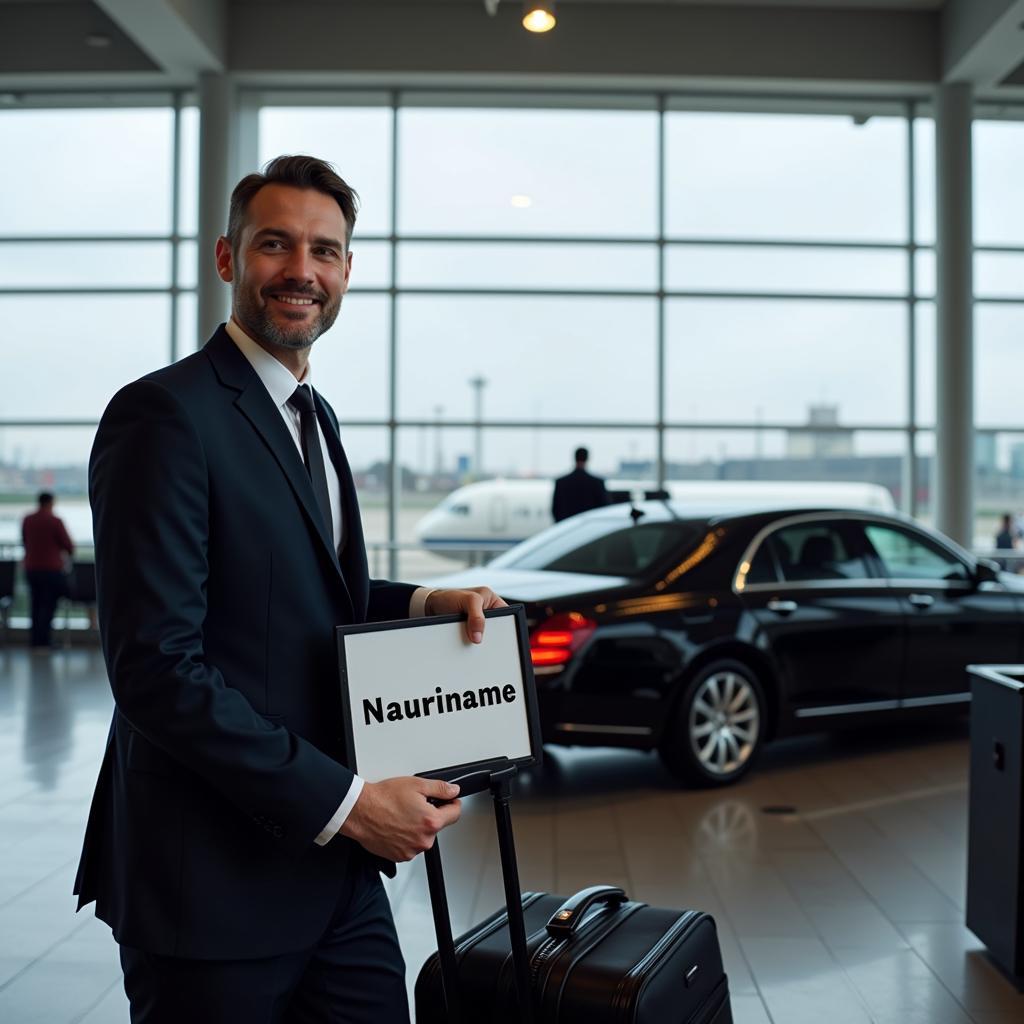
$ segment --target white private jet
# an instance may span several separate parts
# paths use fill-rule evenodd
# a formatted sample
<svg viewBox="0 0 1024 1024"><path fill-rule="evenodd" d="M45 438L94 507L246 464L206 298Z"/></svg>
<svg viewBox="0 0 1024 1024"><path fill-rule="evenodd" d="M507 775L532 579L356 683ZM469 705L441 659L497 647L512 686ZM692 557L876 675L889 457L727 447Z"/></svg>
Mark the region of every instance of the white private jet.
<svg viewBox="0 0 1024 1024"><path fill-rule="evenodd" d="M540 479L494 479L468 484L453 491L415 526L418 542L429 551L458 557L472 551L501 551L552 525L551 507L554 481ZM712 508L731 510L797 506L860 508L882 511L895 509L891 493L882 485L854 482L734 481L702 480L666 482L665 489L671 499L692 503L697 511ZM606 485L610 493L628 494L631 499L641 500L657 486L649 482L608 480Z"/></svg>

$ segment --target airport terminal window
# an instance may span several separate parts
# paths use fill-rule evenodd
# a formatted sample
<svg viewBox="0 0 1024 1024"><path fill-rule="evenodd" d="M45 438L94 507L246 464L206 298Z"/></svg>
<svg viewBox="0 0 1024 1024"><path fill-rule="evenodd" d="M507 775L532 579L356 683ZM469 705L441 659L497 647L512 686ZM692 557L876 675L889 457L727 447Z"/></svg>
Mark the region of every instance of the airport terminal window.
<svg viewBox="0 0 1024 1024"><path fill-rule="evenodd" d="M666 213L668 235L710 238L759 238L813 240L904 241L908 198L906 184L906 121L895 117L873 117L861 124L849 116L686 112L670 112L665 123L669 188Z"/></svg>
<svg viewBox="0 0 1024 1024"><path fill-rule="evenodd" d="M974 160L974 234L977 245L995 245L1024 246L1024 202L1019 185L1021 168L1024 164L1024 122L1008 120L1000 121L979 119L975 122L973 133Z"/></svg>
<svg viewBox="0 0 1024 1024"><path fill-rule="evenodd" d="M843 295L868 294L895 296L906 294L908 273L906 255L896 249L880 249L774 245L766 246L677 244L666 247L667 288L671 291L747 292L770 295L776 292Z"/></svg>
<svg viewBox="0 0 1024 1024"><path fill-rule="evenodd" d="M393 111L387 105L370 107L364 106L312 107L282 106L262 107L259 116L259 160L261 164L282 153L310 153L334 163L343 177L359 194L360 202L353 245L360 236L390 233L391 227L392 156L391 149Z"/></svg>
<svg viewBox="0 0 1024 1024"><path fill-rule="evenodd" d="M970 577L966 566L952 555L927 541L897 528L870 523L865 529L867 536L882 562L889 577L895 579L967 581Z"/></svg>
<svg viewBox="0 0 1024 1024"><path fill-rule="evenodd" d="M173 110L164 107L132 109L29 109L0 111L0 150L12 157L0 161L0 223L4 234L25 236L128 235L171 234ZM31 197L46 196L45 201L27 201L26 183L31 183Z"/></svg>
<svg viewBox="0 0 1024 1024"><path fill-rule="evenodd" d="M916 358L915 362L917 422L922 425L932 427L935 423L936 389L936 310L934 301L917 301L915 305L916 339Z"/></svg>
<svg viewBox="0 0 1024 1024"><path fill-rule="evenodd" d="M606 110L412 108L399 111L399 232L405 234L629 237L654 235L657 224L657 114L652 111Z"/></svg>
<svg viewBox="0 0 1024 1024"><path fill-rule="evenodd" d="M666 380L668 417L676 421L737 422L756 420L815 425L815 416L824 417L825 428L854 424L888 424L907 415L907 319L905 307L895 302L772 299L686 298L667 300ZM831 434L833 452L855 455L852 439L840 431ZM822 434L819 446L826 449L829 440Z"/></svg>
<svg viewBox="0 0 1024 1024"><path fill-rule="evenodd" d="M443 406L448 417L469 420L475 416L475 395L469 380L481 377L485 382L482 398L485 419L525 422L598 419L608 421L649 419L656 395L656 301L650 298L457 296L401 295L398 304L398 409L402 418L432 419L435 405ZM576 442L569 441L558 460L568 462ZM619 356L628 351L629 369L625 375ZM496 471L502 464L493 462L483 468Z"/></svg>
<svg viewBox="0 0 1024 1024"><path fill-rule="evenodd" d="M360 293L354 290L345 296L342 311L332 328L318 340L310 361L316 387L321 388L341 419L350 421L380 419L387 410L388 397L390 304L385 295Z"/></svg>
<svg viewBox="0 0 1024 1024"><path fill-rule="evenodd" d="M1024 246L1020 252L976 252L974 263L975 293L979 299L994 298L1007 298L1024 300Z"/></svg>
<svg viewBox="0 0 1024 1024"><path fill-rule="evenodd" d="M825 581L868 578L869 574L864 559L851 550L842 530L835 523L811 522L781 528L770 536L769 540L786 582Z"/></svg>
<svg viewBox="0 0 1024 1024"><path fill-rule="evenodd" d="M200 122L198 108L190 105L182 107L180 114L180 149L178 155L178 219L177 230L180 235L193 236L198 233L199 153L199 134Z"/></svg>
<svg viewBox="0 0 1024 1024"><path fill-rule="evenodd" d="M657 248L655 244L603 242L599 244L548 242L427 242L405 241L398 245L398 285L404 288L454 287L534 290L541 292L567 289L600 292L609 290L650 292L657 287Z"/></svg>
<svg viewBox="0 0 1024 1024"><path fill-rule="evenodd" d="M413 546L415 521L461 483L502 474L557 476L576 443L592 447L596 471L610 478L656 480L660 454L666 478L793 478L793 460L814 460L813 479L867 479L886 484L905 509L927 509L933 473L914 432L934 422L934 125L925 116L913 118L914 181L908 190L908 120L900 117L683 110L683 96L631 97L629 109L529 98L460 107L460 97L338 91L337 105L262 104L258 118L258 159L286 151L315 151L336 162L361 193L351 293L339 323L318 350L316 373L346 426L381 430L385 460L397 452L398 470L352 464L381 489L366 498L386 502L392 479L412 507L378 521L402 544ZM96 359L69 395L50 393L35 417L95 419L118 384L202 344L195 325L197 265L199 115L188 94L98 99L95 108L0 110L0 148L20 156L0 170L0 262L7 312L21 314L41 291L53 308L101 303L119 325L134 320L136 303L151 303L159 323L136 348ZM1024 150L1024 122L978 120L975 127L978 418L985 432L977 454L978 536L991 535L998 513L1024 508L1015 381L1024 297L1018 264L1024 263L1024 205L1015 186ZM24 380L11 374L0 386L3 415L24 418ZM62 355L73 330L38 342L71 372L85 364ZM25 180L47 193L48 203L25 202ZM912 445L918 449L912 475L904 464ZM0 465L12 465L10 446L0 446ZM26 333L14 322L6 344ZM63 187L73 165L77 189ZM908 237L912 202L916 237Z"/></svg>
<svg viewBox="0 0 1024 1024"><path fill-rule="evenodd" d="M33 295L0 295L0 322L5 325L0 347L4 354L4 371L0 375L0 407L9 418L64 420L97 418L118 388L169 361L169 295L48 295L44 315L40 315L40 301Z"/></svg>
<svg viewBox="0 0 1024 1024"><path fill-rule="evenodd" d="M57 494L57 513L63 519L76 547L76 561L89 561L92 542L92 520L89 506L84 497L87 490L87 466L96 428L59 426L33 427L2 426L0 430L0 492L5 498L0 504L0 559L20 558L21 518L34 508L36 493L44 486Z"/></svg>
<svg viewBox="0 0 1024 1024"><path fill-rule="evenodd" d="M973 135L974 156L975 314L975 419L977 426L1001 429L976 433L974 460L975 541L978 546L992 547L1004 513L1019 516L1024 510L1024 450L1021 443L1022 419L1019 382L1024 378L1024 360L1019 342L1024 325L1024 285L1020 284L1024 263L1024 202L1019 185L1021 167L1024 162L1024 121L1006 109L1017 120L975 120Z"/></svg>
<svg viewBox="0 0 1024 1024"><path fill-rule="evenodd" d="M9 156L0 165L0 320L5 325L0 347L4 370L0 375L0 546L8 557L18 557L19 521L41 489L53 490L82 561L91 558L91 517L87 497L87 463L97 421L111 396L125 383L169 362L177 354L195 349L195 276L181 247L191 245L196 228L198 114L185 95L142 93L98 97L92 108L80 92L73 107L59 107L46 96L16 96L0 113L0 151ZM178 168L178 224L173 224L175 164Z"/></svg>
<svg viewBox="0 0 1024 1024"><path fill-rule="evenodd" d="M42 286L53 288L169 288L172 280L172 246L170 242L59 242L44 240L0 244L0 280L4 289L31 288Z"/></svg>
<svg viewBox="0 0 1024 1024"><path fill-rule="evenodd" d="M1013 426L1024 425L1021 412L1024 363L1020 355L1021 339L1024 335L1024 302L992 304L977 303L975 314L975 419L978 426ZM982 451L977 453L975 461L979 469L996 469L1000 460Z"/></svg>
<svg viewBox="0 0 1024 1024"><path fill-rule="evenodd" d="M916 117L913 121L914 159L914 214L915 242L920 245L935 245L935 237L936 193L935 188L935 125L933 119L926 117Z"/></svg>

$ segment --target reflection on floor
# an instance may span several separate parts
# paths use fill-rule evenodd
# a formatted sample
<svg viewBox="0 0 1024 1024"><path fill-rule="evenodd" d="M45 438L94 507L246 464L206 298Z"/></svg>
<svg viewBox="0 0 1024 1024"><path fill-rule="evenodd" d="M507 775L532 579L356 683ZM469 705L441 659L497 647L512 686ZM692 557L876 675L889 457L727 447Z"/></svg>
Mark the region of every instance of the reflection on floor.
<svg viewBox="0 0 1024 1024"><path fill-rule="evenodd" d="M1008 1024L1024 1020L1024 998L993 968L964 923L967 742L965 725L960 723L903 736L895 731L846 739L813 738L775 746L750 781L723 792L686 792L675 787L654 758L626 753L555 751L542 770L519 784L514 809L523 887L568 893L595 881L623 885L632 897L663 905L706 909L717 917L737 1024L864 1024ZM14 1024L95 1024L128 1021L114 946L108 930L88 914L74 916L71 889L85 815L108 725L110 700L99 652L75 650L42 657L0 647L0 1020ZM484 796L467 800L462 822L442 836L455 928L461 930L503 901L489 804ZM403 866L390 889L411 978L434 944L422 864ZM764 806L796 807L795 815L767 815Z"/></svg>

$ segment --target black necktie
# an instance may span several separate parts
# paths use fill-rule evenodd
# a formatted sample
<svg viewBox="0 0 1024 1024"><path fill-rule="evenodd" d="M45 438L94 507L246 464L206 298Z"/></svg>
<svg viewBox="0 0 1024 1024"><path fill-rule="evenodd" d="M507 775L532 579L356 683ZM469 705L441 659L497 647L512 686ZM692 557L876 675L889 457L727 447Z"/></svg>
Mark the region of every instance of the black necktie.
<svg viewBox="0 0 1024 1024"><path fill-rule="evenodd" d="M306 467L310 477L315 497L328 531L328 536L333 540L334 531L325 466L317 428L317 421L312 391L307 385L299 385L287 403L299 412L302 453Z"/></svg>

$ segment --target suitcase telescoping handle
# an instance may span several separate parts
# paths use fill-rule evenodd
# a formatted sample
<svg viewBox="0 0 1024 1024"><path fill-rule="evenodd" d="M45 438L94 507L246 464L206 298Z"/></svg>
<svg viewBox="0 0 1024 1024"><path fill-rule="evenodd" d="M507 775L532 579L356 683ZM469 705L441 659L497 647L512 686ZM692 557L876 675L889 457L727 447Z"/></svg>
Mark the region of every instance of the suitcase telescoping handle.
<svg viewBox="0 0 1024 1024"><path fill-rule="evenodd" d="M597 904L609 904L615 907L628 899L624 890L618 887L599 885L582 889L566 900L547 922L546 929L548 935L554 939L566 939L571 937L579 927L588 909Z"/></svg>
<svg viewBox="0 0 1024 1024"><path fill-rule="evenodd" d="M489 789L493 800L499 849L506 899L508 925L520 1022L532 1024L533 1014L525 925L509 806L510 782L517 771L515 764L484 772L477 771L450 780L460 785L461 796ZM425 855L428 883L438 945L438 955L447 1020L451 1024L464 1024L458 980L458 968L437 838Z"/></svg>

